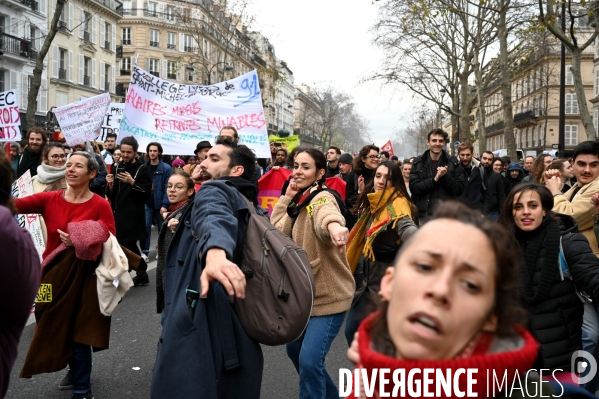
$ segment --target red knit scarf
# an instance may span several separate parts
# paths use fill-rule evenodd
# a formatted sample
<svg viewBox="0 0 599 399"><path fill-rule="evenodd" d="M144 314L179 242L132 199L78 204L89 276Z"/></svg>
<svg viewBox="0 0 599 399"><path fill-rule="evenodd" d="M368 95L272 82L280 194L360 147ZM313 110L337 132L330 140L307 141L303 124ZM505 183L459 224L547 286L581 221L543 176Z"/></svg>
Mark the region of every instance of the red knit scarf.
<svg viewBox="0 0 599 399"><path fill-rule="evenodd" d="M165 219L169 217L172 213L179 209L186 204L189 200L189 198L174 204L169 205L168 210L168 212L165 218Z"/></svg>
<svg viewBox="0 0 599 399"><path fill-rule="evenodd" d="M489 373L489 381L493 385L493 370L500 382L507 370L507 389L511 388L516 372L520 372L522 384L526 384L523 377L533 364L538 352L538 344L532 335L523 328L518 327L515 329L525 343L521 348L505 352L487 353L494 336L484 334L477 341L473 348L467 348L459 357L447 360L411 360L399 359L385 355L375 351L371 348L370 327L377 314L376 312L363 321L359 329L359 354L361 363L357 365L355 369L367 369L369 377L375 369L390 369L391 375L387 374L386 378L391 379L385 391L391 393L394 386L392 378L393 371L397 369L405 369L406 397L411 397L407 388L408 380L408 375L411 369L420 369L421 373L415 374L414 381L419 380L423 388L423 369L441 369L445 375L446 369L452 370L452 395L453 391L453 371L460 369L479 369L473 376L477 383L472 384L473 392L478 394L478 398L493 397L493 387L489 386L489 394L487 394L487 373ZM377 380L373 396L366 396L363 382L361 386L361 396L358 396L354 383L352 388L353 394L349 398L379 398L379 385ZM461 392L466 392L467 382L467 375L462 373L459 377L459 387ZM436 393L435 372L430 375L433 380L428 391ZM455 396L445 396L445 391L440 389L441 396L433 396L437 398L451 398ZM495 396L499 393L495 385ZM422 387L420 398L424 392Z"/></svg>

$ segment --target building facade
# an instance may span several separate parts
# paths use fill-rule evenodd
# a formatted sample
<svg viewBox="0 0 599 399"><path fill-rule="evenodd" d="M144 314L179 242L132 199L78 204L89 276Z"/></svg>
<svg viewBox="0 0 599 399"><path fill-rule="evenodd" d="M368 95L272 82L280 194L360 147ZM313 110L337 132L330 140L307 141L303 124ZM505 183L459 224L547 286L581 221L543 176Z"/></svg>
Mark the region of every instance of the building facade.
<svg viewBox="0 0 599 399"><path fill-rule="evenodd" d="M117 59L116 55L117 45L116 41L117 23L122 17L122 5L120 1L114 0L72 0L64 5L58 24L58 31L53 41L48 54L49 96L51 107L58 107L107 92L110 93L113 102L119 102L123 99L116 92ZM54 0L49 6L50 15L54 14Z"/></svg>
<svg viewBox="0 0 599 399"><path fill-rule="evenodd" d="M322 122L323 117L322 110L318 104L312 99L309 86L303 84L295 87L295 94L294 99L295 105L294 110L295 114L294 121L294 134L299 135L301 144L322 149L323 145L320 136L323 127Z"/></svg>
<svg viewBox="0 0 599 399"><path fill-rule="evenodd" d="M20 112L22 133L26 131L25 115L28 107L27 98L31 84L37 54L43 42L43 38L47 30L47 22L48 5L47 0L3 0L0 4L0 91L17 90ZM36 125L43 126L48 105L48 79L45 67L42 75L41 86L35 104Z"/></svg>

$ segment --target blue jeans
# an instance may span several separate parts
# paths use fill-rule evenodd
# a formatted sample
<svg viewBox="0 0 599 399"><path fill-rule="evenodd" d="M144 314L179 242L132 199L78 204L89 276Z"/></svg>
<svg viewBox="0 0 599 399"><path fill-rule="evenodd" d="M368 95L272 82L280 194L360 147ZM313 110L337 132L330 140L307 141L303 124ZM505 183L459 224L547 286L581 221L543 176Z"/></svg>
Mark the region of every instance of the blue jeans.
<svg viewBox="0 0 599 399"><path fill-rule="evenodd" d="M375 310L375 305L368 299L368 295L362 295L357 301L351 309L349 310L344 333L349 347L354 339L354 335L358 330L359 326L363 320Z"/></svg>
<svg viewBox="0 0 599 399"><path fill-rule="evenodd" d="M70 369L70 377L74 387L72 389L74 393L87 393L91 388L92 357L92 350L91 346L73 342L73 357L69 363Z"/></svg>
<svg viewBox="0 0 599 399"><path fill-rule="evenodd" d="M595 302L586 301L584 307L584 312L582 330L582 342L583 350L590 353L597 360L599 360L599 352L597 343L599 339L599 318ZM585 384L585 388L594 394L599 388L599 377L596 375L591 381ZM581 376L586 376L587 372L585 371Z"/></svg>
<svg viewBox="0 0 599 399"><path fill-rule="evenodd" d="M287 355L292 361L299 375L300 380L299 399L338 399L339 395L337 387L327 372L325 366L325 359L333 341L339 331L345 316L345 312L332 315L311 317L307 327L302 336L295 341L286 345Z"/></svg>
<svg viewBox="0 0 599 399"><path fill-rule="evenodd" d="M162 225L164 220L161 214L159 209L153 209L145 204L145 214L146 230L146 234L147 238L141 243L142 248L142 252L147 255L149 254L149 250L151 239L151 232L152 222L155 217L157 224L157 231L160 232Z"/></svg>

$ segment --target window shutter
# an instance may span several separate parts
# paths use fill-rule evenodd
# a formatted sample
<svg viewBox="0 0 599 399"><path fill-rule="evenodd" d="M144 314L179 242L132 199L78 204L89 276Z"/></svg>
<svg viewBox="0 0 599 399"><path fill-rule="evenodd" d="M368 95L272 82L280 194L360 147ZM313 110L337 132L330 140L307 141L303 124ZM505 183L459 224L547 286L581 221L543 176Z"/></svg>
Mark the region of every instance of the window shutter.
<svg viewBox="0 0 599 399"><path fill-rule="evenodd" d="M180 62L176 64L177 72L177 79L178 81L182 81L183 79L183 71L185 67L184 68L184 63Z"/></svg>
<svg viewBox="0 0 599 399"><path fill-rule="evenodd" d="M18 88L17 83L17 73L14 71L10 71L10 79L9 86L11 90L14 90Z"/></svg>
<svg viewBox="0 0 599 399"><path fill-rule="evenodd" d="M578 106L577 95L575 94L573 94L571 95L572 99L572 103L571 108L572 106L572 112L573 114L577 114L579 113Z"/></svg>
<svg viewBox="0 0 599 399"><path fill-rule="evenodd" d="M40 0L39 6L39 10L42 14L46 15L47 13L47 1L45 0Z"/></svg>
<svg viewBox="0 0 599 399"><path fill-rule="evenodd" d="M116 25L112 24L111 25L112 36L111 45L111 49L112 51L116 51Z"/></svg>
<svg viewBox="0 0 599 399"><path fill-rule="evenodd" d="M571 145L573 145L573 146L578 144L578 125L572 125L571 128Z"/></svg>
<svg viewBox="0 0 599 399"><path fill-rule="evenodd" d="M184 41L185 41L184 37L185 37L183 33L180 33L179 36L179 51L182 52L184 51L184 45L185 47Z"/></svg>
<svg viewBox="0 0 599 399"><path fill-rule="evenodd" d="M78 84L83 85L84 83L84 56L83 54L79 54L79 61L78 68L79 66L78 80Z"/></svg>
<svg viewBox="0 0 599 399"><path fill-rule="evenodd" d="M68 80L71 82L73 82L73 53L74 52L70 51L68 53Z"/></svg>
<svg viewBox="0 0 599 399"><path fill-rule="evenodd" d="M46 112L47 108L47 80L45 79L41 79L41 84L39 89L38 94L37 100L38 106L36 111L41 112Z"/></svg>
<svg viewBox="0 0 599 399"><path fill-rule="evenodd" d="M598 67L595 71L595 95L598 96L599 94L599 69Z"/></svg>
<svg viewBox="0 0 599 399"><path fill-rule="evenodd" d="M110 90L110 91L114 93L115 91L115 68L116 67L112 66L110 68L111 73Z"/></svg>
<svg viewBox="0 0 599 399"><path fill-rule="evenodd" d="M80 8L78 6L79 21L80 25L79 26L79 38L83 40L84 36L85 22L84 24L85 16L84 11Z"/></svg>
<svg viewBox="0 0 599 399"><path fill-rule="evenodd" d="M599 130L599 110L594 110L593 123L596 131Z"/></svg>
<svg viewBox="0 0 599 399"><path fill-rule="evenodd" d="M54 78L58 78L59 57L59 50L58 46L54 45L52 45L52 62L51 77Z"/></svg>
<svg viewBox="0 0 599 399"><path fill-rule="evenodd" d="M91 86L93 88L97 88L96 73L97 66L97 62L95 58L93 59L92 60L92 67Z"/></svg>
<svg viewBox="0 0 599 399"><path fill-rule="evenodd" d="M105 81L107 81L107 77L105 75L105 63L101 61L100 64L100 90L103 91L104 91L105 87Z"/></svg>
<svg viewBox="0 0 599 399"><path fill-rule="evenodd" d="M68 28L71 34L74 26L74 8L73 4L69 3L68 6Z"/></svg>
<svg viewBox="0 0 599 399"><path fill-rule="evenodd" d="M118 71L118 76L121 76L121 72L119 72L123 69L122 64L122 60L119 60L117 64L118 65L119 73Z"/></svg>
<svg viewBox="0 0 599 399"><path fill-rule="evenodd" d="M92 43L95 44L97 43L97 17L94 15L91 20L92 27L91 34L92 39Z"/></svg>
<svg viewBox="0 0 599 399"><path fill-rule="evenodd" d="M566 80L565 84L568 85L573 85L573 75L571 69L571 65L568 65L566 68Z"/></svg>
<svg viewBox="0 0 599 399"><path fill-rule="evenodd" d="M102 18L100 18L100 47L104 48L105 41L107 41L106 34L106 29L105 20Z"/></svg>
<svg viewBox="0 0 599 399"><path fill-rule="evenodd" d="M145 64L144 69L149 72L150 70L150 63L149 58L146 58L145 60Z"/></svg>
<svg viewBox="0 0 599 399"><path fill-rule="evenodd" d="M166 60L161 60L162 64L161 69L162 67L162 72L161 76L165 79L168 79L168 72L169 74L168 67L168 61Z"/></svg>

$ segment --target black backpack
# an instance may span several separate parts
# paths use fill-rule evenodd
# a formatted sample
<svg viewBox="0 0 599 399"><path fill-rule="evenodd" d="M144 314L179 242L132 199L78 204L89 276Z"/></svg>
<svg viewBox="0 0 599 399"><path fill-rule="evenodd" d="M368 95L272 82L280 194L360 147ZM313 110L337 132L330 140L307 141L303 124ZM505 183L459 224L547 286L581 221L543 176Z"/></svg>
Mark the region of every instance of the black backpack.
<svg viewBox="0 0 599 399"><path fill-rule="evenodd" d="M246 333L253 339L262 344L274 346L289 343L299 338L306 328L311 315L314 299L314 279L307 253L290 238L273 226L267 218L256 213L254 206L247 198L243 197L249 209L249 218L241 258L238 264L246 277L246 288L245 299L234 299L234 309Z"/></svg>

